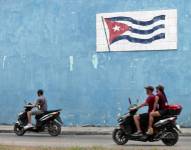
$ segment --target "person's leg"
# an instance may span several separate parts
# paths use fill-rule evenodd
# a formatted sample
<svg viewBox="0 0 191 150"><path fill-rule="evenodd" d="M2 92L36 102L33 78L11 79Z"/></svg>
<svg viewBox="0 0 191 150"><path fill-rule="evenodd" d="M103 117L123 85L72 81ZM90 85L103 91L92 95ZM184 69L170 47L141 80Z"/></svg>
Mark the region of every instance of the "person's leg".
<svg viewBox="0 0 191 150"><path fill-rule="evenodd" d="M26 129L33 127L32 124L32 111L29 111L27 112L28 124L23 128Z"/></svg>
<svg viewBox="0 0 191 150"><path fill-rule="evenodd" d="M152 127L154 120L155 117L160 117L161 116L159 112L157 111L153 112L152 111L149 115L149 122L147 134L153 134L153 128Z"/></svg>
<svg viewBox="0 0 191 150"><path fill-rule="evenodd" d="M137 131L141 131L140 122L140 116L139 115L135 115L134 117L134 121L137 129Z"/></svg>
<svg viewBox="0 0 191 150"><path fill-rule="evenodd" d="M41 110L35 110L33 111L28 111L27 114L28 120L28 124L23 128L27 129L33 127L32 122L32 115L39 115L43 113Z"/></svg>
<svg viewBox="0 0 191 150"><path fill-rule="evenodd" d="M152 128L152 127L154 120L155 117L160 117L160 113L157 111L153 112L152 111L149 115L149 124L148 128Z"/></svg>
<svg viewBox="0 0 191 150"><path fill-rule="evenodd" d="M33 112L29 111L27 113L28 120L28 124L32 124L32 113Z"/></svg>

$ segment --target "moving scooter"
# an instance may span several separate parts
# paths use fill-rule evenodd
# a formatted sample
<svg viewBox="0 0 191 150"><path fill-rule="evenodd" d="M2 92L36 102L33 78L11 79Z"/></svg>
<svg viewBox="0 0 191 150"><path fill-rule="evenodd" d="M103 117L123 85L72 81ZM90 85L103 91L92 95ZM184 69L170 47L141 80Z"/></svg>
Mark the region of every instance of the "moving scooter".
<svg viewBox="0 0 191 150"><path fill-rule="evenodd" d="M28 103L28 104L24 106L24 111L19 113L17 121L14 126L14 133L19 136L21 136L25 134L25 132L29 132L27 131L34 132L43 132L47 130L48 130L48 133L52 136L57 136L61 133L62 121L60 117L60 113L61 109L47 111L40 115L36 115L35 117L36 121L36 125L33 127L26 129L24 129L24 126L26 126L28 122L27 112L32 110L35 106L30 103Z"/></svg>
<svg viewBox="0 0 191 150"><path fill-rule="evenodd" d="M119 127L114 129L112 136L113 139L115 143L119 145L123 145L127 143L128 141L129 140L147 142L152 142L159 141L161 140L164 144L168 146L172 146L176 144L178 142L180 130L178 125L176 123L177 118L180 113L181 113L182 107L181 105L169 105L167 108L167 115L166 115L162 117L155 118L154 125L153 124L154 134L152 135L147 135L146 133L148 126L148 119L150 118L144 119L140 119L141 128L142 128L143 135L139 136L135 136L134 134L137 130L134 121L133 116L136 115L136 114L138 110L136 109L131 109L136 107L137 105L136 104L132 105L130 98L129 100L130 105L129 110L130 111L126 114L119 117L118 120Z"/></svg>

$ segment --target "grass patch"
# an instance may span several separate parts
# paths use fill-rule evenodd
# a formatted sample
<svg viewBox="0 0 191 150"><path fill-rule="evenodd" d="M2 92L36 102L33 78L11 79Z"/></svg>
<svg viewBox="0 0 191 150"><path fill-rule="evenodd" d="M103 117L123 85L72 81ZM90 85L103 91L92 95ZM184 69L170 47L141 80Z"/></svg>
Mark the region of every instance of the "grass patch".
<svg viewBox="0 0 191 150"><path fill-rule="evenodd" d="M110 148L106 148L97 146L93 147L74 147L62 148L46 147L38 147L22 146L14 146L4 145L0 145L0 150L128 150L126 149L131 150L146 150L143 148L127 148L123 147L125 148L120 147ZM148 150L158 150L158 148L154 148L152 149L152 148ZM164 148L163 150L165 150Z"/></svg>
<svg viewBox="0 0 191 150"><path fill-rule="evenodd" d="M44 147L37 147L21 146L14 146L4 145L0 145L0 150L113 150L115 149L110 149L99 147L91 147L87 148L89 147L86 148L80 147L74 147L64 148L60 148Z"/></svg>

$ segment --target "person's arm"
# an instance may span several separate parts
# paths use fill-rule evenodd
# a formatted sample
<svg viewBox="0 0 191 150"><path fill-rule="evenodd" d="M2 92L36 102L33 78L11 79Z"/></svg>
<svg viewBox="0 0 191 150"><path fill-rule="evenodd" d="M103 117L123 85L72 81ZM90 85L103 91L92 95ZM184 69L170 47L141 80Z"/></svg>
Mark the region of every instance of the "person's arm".
<svg viewBox="0 0 191 150"><path fill-rule="evenodd" d="M147 100L145 100L145 102L137 106L136 108L139 109L147 105L148 105Z"/></svg>
<svg viewBox="0 0 191 150"><path fill-rule="evenodd" d="M39 97L36 101L35 106L39 106L41 103L41 99Z"/></svg>
<svg viewBox="0 0 191 150"><path fill-rule="evenodd" d="M34 105L37 106L39 103L38 99L36 100Z"/></svg>
<svg viewBox="0 0 191 150"><path fill-rule="evenodd" d="M43 99L39 98L36 100L35 107L38 107L36 108L41 109L42 104L42 100Z"/></svg>
<svg viewBox="0 0 191 150"><path fill-rule="evenodd" d="M129 108L132 110L139 109L149 104L148 103L147 100L148 102L147 98L143 103L133 108Z"/></svg>
<svg viewBox="0 0 191 150"><path fill-rule="evenodd" d="M153 109L152 111L156 111L158 105L159 97L157 96L155 96L155 100L154 104Z"/></svg>

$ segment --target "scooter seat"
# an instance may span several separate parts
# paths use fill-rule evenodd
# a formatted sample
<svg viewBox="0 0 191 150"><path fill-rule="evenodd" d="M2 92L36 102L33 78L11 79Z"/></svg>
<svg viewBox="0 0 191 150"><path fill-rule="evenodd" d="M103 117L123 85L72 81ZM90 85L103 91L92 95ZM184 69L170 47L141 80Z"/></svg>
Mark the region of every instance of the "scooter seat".
<svg viewBox="0 0 191 150"><path fill-rule="evenodd" d="M44 114L55 112L57 112L61 111L61 109L58 109L54 110L49 110L44 112Z"/></svg>
<svg viewBox="0 0 191 150"><path fill-rule="evenodd" d="M47 113L57 112L61 111L61 109L57 109L55 110L50 110L46 111L43 113L39 115L36 115L35 118L38 119L42 117L44 115L49 114Z"/></svg>

